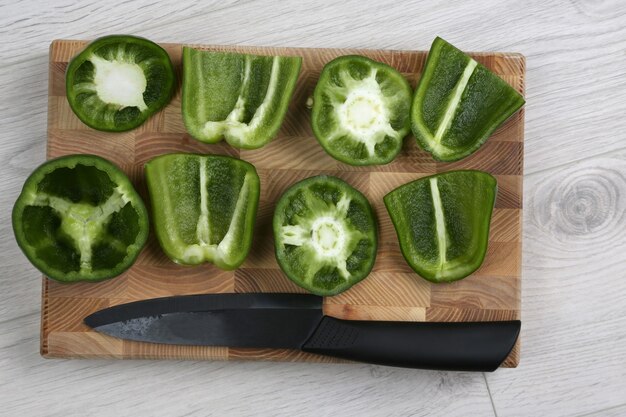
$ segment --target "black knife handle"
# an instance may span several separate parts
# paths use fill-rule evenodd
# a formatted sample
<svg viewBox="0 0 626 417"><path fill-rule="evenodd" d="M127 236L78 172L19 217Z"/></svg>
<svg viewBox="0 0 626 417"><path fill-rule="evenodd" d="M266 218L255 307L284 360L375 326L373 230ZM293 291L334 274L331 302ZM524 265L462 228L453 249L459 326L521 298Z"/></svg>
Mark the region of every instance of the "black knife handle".
<svg viewBox="0 0 626 417"><path fill-rule="evenodd" d="M345 320L324 316L318 327L302 347L303 351L357 361L375 364L413 368L443 370L474 371L495 371L511 351L518 337L521 325L521 321L475 322L453 323L361 321Z"/></svg>

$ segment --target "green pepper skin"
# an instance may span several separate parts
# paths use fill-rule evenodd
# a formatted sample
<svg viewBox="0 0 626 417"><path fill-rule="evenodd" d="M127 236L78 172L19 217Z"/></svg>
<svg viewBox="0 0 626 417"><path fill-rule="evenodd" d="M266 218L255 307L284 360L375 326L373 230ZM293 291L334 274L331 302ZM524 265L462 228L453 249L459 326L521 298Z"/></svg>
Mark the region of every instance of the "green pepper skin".
<svg viewBox="0 0 626 417"><path fill-rule="evenodd" d="M155 157L144 166L152 207L154 229L162 249L171 260L182 265L196 265L210 261L223 270L233 270L243 263L251 247L260 190L260 181L254 166L244 161L225 156L175 153Z"/></svg>
<svg viewBox="0 0 626 417"><path fill-rule="evenodd" d="M375 262L377 247L377 226L373 211L366 197L348 184L336 177L321 175L303 180L290 187L282 196L276 206L273 221L276 259L283 272L295 283L313 293L322 296L331 296L346 290L366 277L370 272Z"/></svg>
<svg viewBox="0 0 626 417"><path fill-rule="evenodd" d="M389 66L362 56L350 55L336 58L325 65L314 91L311 121L314 134L321 145L329 155L342 162L357 166L386 164L392 161L401 150L404 138L410 131L410 111L412 90L407 80L396 70Z"/></svg>
<svg viewBox="0 0 626 417"><path fill-rule="evenodd" d="M175 72L168 53L156 43L143 38L127 35L111 35L96 39L70 61L66 73L66 95L71 108L78 118L89 127L100 131L117 132L128 131L139 126L155 113L162 109L171 100L175 87ZM102 74L111 73L111 64L130 66L142 73L144 78L130 69L131 74L139 77L139 81L145 81L146 85L137 87L143 101L135 106L109 102L110 97L101 97L95 80L98 66L93 62L99 62ZM123 88L132 88L134 83L130 80L115 79L103 87L106 93L112 89L118 91Z"/></svg>
<svg viewBox="0 0 626 417"><path fill-rule="evenodd" d="M420 146L439 161L454 161L459 160L475 152L497 128L521 107L525 102L524 98L506 82L483 66L455 47L438 37L433 43L412 102L411 113L412 130Z"/></svg>
<svg viewBox="0 0 626 417"><path fill-rule="evenodd" d="M118 276L133 264L147 240L149 225L147 211L140 197L125 174L108 160L92 155L70 155L51 160L38 167L27 179L12 211L12 224L17 243L31 263L49 278L66 283L80 281L98 281Z"/></svg>
<svg viewBox="0 0 626 417"><path fill-rule="evenodd" d="M490 222L497 192L497 180L487 172L469 171L453 171L422 178L398 187L384 197L384 202L398 236L401 250L407 262L416 273L428 280L435 283L456 281L469 275L479 268L484 259L488 243Z"/></svg>
<svg viewBox="0 0 626 417"><path fill-rule="evenodd" d="M232 146L244 149L256 149L265 145L277 135L285 115L296 85L301 66L302 58L287 56L263 56L225 52L203 51L188 47L183 47L183 58L182 114L186 128L191 135L198 140L207 143L216 143L224 139Z"/></svg>

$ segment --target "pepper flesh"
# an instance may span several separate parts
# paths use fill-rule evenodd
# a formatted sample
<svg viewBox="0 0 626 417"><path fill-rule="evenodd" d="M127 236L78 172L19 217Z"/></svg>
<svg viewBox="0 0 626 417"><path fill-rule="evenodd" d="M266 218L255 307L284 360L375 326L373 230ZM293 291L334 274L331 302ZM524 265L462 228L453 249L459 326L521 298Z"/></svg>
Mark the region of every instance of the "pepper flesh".
<svg viewBox="0 0 626 417"><path fill-rule="evenodd" d="M70 61L66 74L66 95L72 110L83 123L97 130L118 132L130 130L140 125L169 102L175 87L175 74L170 58L166 51L156 44L146 39L128 35L113 35L96 39Z"/></svg>
<svg viewBox="0 0 626 417"><path fill-rule="evenodd" d="M216 143L224 138L231 146L247 149L255 149L263 146L276 136L284 118L296 84L302 61L301 57L275 56L263 56L223 52L203 51L187 47L183 47L183 58L182 114L186 128L194 138L207 143Z"/></svg>
<svg viewBox="0 0 626 417"><path fill-rule="evenodd" d="M383 199L395 228L403 255L413 270L424 278L435 283L459 280L469 275L479 268L484 259L488 243L490 220L497 192L497 180L489 174L479 171L453 171L419 179L399 187L387 194Z"/></svg>
<svg viewBox="0 0 626 417"><path fill-rule="evenodd" d="M63 282L84 281L96 281L111 278L120 274L132 265L146 242L148 233L148 215L143 202L124 173L111 163L99 157L91 155L71 155L48 161L36 169L27 180L15 204L12 215L13 228L17 242L31 263L50 278Z"/></svg>
<svg viewBox="0 0 626 417"><path fill-rule="evenodd" d="M436 38L432 45L422 74L412 102L411 113L412 130L420 146L431 154L438 161L453 161L461 159L473 153L487 140L491 133L524 104L524 98L506 82L473 59L441 38Z"/></svg>
<svg viewBox="0 0 626 417"><path fill-rule="evenodd" d="M392 67L361 56L351 55L338 57L325 65L314 92L312 115L312 127L315 135L323 148L335 159L351 165L364 165L385 164L391 162L401 150L404 138L410 131L411 88L406 79Z"/></svg>
<svg viewBox="0 0 626 417"><path fill-rule="evenodd" d="M289 188L280 199L276 206L273 223L276 256L279 266L293 282L317 295L334 295L346 290L366 277L372 269L376 257L377 243L377 234L375 218L369 202L361 193L336 177L322 175L303 180Z"/></svg>
<svg viewBox="0 0 626 417"><path fill-rule="evenodd" d="M254 167L247 162L226 156L183 154L169 154L154 158L145 165L146 180L152 204L153 220L156 235L163 250L174 262L187 265L195 265L210 261L222 269L230 270L238 267L245 259L250 249L260 189L259 178Z"/></svg>

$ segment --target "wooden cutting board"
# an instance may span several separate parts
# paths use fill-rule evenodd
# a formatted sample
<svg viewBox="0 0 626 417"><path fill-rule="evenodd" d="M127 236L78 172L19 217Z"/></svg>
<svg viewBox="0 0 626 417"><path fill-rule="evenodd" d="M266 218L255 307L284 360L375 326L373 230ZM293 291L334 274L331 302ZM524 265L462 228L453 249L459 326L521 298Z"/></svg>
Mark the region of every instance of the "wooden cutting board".
<svg viewBox="0 0 626 417"><path fill-rule="evenodd" d="M71 110L65 97L65 71L68 61L87 43L83 41L56 40L50 46L48 130L47 157L51 158L77 153L97 154L119 165L129 176L144 199L148 201L142 165L157 155L173 152L188 152L222 154L239 157L255 165L261 178L261 195L252 250L245 263L237 271L224 272L209 264L195 267L185 267L174 264L163 254L153 234L134 266L121 276L101 283L60 284L43 277L41 353L44 357L77 358L144 358L233 360L238 359L333 362L338 360L290 350L156 345L115 339L92 331L82 323L84 317L97 310L117 304L149 298L188 294L244 292L304 292L283 275L274 258L271 222L275 203L286 188L300 179L322 173L339 176L368 196L377 214L380 228L378 258L370 276L343 294L324 299L325 314L347 319L423 321L472 321L520 319L522 194L524 110L520 111L499 128L478 152L456 163L437 163L417 146L413 136L406 138L403 151L391 164L375 167L354 167L336 161L325 153L312 134L306 100L311 95L324 63L340 55L360 54L391 65L403 73L414 88L428 53L424 51L401 51L220 46L207 46L202 48L274 55L301 55L304 59L301 73L289 110L278 137L262 149L250 151L234 149L224 143L209 145L196 141L186 133L180 113L180 87L169 105L137 129L123 133L98 132L81 123ZM392 224L383 204L382 197L393 188L417 178L452 169L479 169L493 174L498 180L499 190L492 219L488 252L482 267L470 277L452 284L431 284L415 274L403 259ZM525 58L520 54L482 53L471 55L524 94ZM180 86L182 44L164 44L176 68ZM519 341L503 366L516 367L519 361Z"/></svg>

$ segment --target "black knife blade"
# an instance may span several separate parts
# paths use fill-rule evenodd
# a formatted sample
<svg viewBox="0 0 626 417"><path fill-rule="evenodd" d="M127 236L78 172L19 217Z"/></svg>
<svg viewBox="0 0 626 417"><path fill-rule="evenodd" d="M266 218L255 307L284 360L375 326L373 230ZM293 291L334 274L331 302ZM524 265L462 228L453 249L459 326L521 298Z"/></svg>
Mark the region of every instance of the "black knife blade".
<svg viewBox="0 0 626 417"><path fill-rule="evenodd" d="M317 296L301 294L207 294L170 297L128 303L101 310L85 318L85 323L97 331L119 338L153 343L264 348L287 348L375 364L427 369L477 371L493 371L499 366L513 348L520 330L521 321L446 323L368 321L343 320L322 315L323 298Z"/></svg>
<svg viewBox="0 0 626 417"><path fill-rule="evenodd" d="M314 295L296 294L206 294L202 295L179 296L145 300L116 306L95 312L84 320L87 325L100 332L119 338L154 343L243 347L282 348L298 349L311 335L322 318L322 298Z"/></svg>

